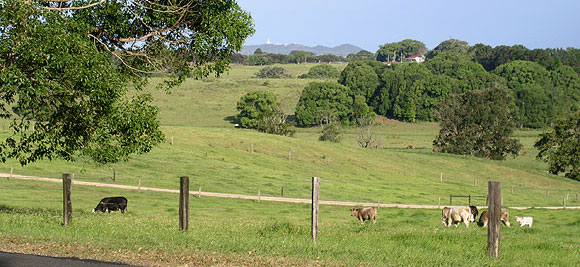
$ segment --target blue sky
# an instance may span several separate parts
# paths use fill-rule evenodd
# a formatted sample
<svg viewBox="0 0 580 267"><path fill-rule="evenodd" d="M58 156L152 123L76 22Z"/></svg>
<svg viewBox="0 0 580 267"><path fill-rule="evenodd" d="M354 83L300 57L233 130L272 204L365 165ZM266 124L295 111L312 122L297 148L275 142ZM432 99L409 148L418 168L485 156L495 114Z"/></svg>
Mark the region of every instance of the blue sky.
<svg viewBox="0 0 580 267"><path fill-rule="evenodd" d="M470 44L483 43L493 46L521 44L531 49L536 48L580 47L580 0L446 0L433 1L423 0L398 0L394 1L364 0L237 0L241 8L251 13L254 20L256 33L244 43L248 45L265 43L268 38L274 43L297 43L311 46L316 45L334 46L349 43L375 53L380 44L395 42L408 38L422 41L430 50L449 37L466 41Z"/></svg>

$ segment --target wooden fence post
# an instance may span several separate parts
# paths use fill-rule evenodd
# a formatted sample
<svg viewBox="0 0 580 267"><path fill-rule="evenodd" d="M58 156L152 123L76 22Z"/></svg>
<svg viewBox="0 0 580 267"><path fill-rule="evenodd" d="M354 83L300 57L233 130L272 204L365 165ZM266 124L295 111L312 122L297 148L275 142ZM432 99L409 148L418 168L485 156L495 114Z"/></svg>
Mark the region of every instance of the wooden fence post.
<svg viewBox="0 0 580 267"><path fill-rule="evenodd" d="M139 179L138 184L138 189L140 192L141 188L141 179Z"/></svg>
<svg viewBox="0 0 580 267"><path fill-rule="evenodd" d="M13 173L13 167L11 167L10 172L9 180L10 178L11 180Z"/></svg>
<svg viewBox="0 0 580 267"><path fill-rule="evenodd" d="M312 242L316 244L317 233L318 229L318 225L319 203L320 180L320 178L319 177L312 177L312 224L311 222Z"/></svg>
<svg viewBox="0 0 580 267"><path fill-rule="evenodd" d="M380 208L380 197L378 197L377 200L377 208Z"/></svg>
<svg viewBox="0 0 580 267"><path fill-rule="evenodd" d="M563 202L563 209L566 209L566 200L564 197Z"/></svg>
<svg viewBox="0 0 580 267"><path fill-rule="evenodd" d="M450 204L448 205L452 206L452 196L450 193Z"/></svg>
<svg viewBox="0 0 580 267"><path fill-rule="evenodd" d="M440 203L441 199L441 198L439 195L438 200L438 207L440 210L441 207L441 203L440 205L441 201Z"/></svg>
<svg viewBox="0 0 580 267"><path fill-rule="evenodd" d="M213 147L216 148L217 144L217 142L215 138L214 140Z"/></svg>
<svg viewBox="0 0 580 267"><path fill-rule="evenodd" d="M173 145L174 143L174 138L175 137L171 136L171 140L170 144Z"/></svg>
<svg viewBox="0 0 580 267"><path fill-rule="evenodd" d="M500 254L500 227L501 205L501 186L500 182L488 181L488 195L489 201L488 210L489 214L488 235L487 247L488 251L488 255L491 257L499 258Z"/></svg>
<svg viewBox="0 0 580 267"><path fill-rule="evenodd" d="M179 226L181 231L187 230L188 229L189 207L189 177L187 176L183 176L181 177L180 178L180 192L179 215Z"/></svg>
<svg viewBox="0 0 580 267"><path fill-rule="evenodd" d="M281 197L284 197L284 188L282 185L281 190Z"/></svg>
<svg viewBox="0 0 580 267"><path fill-rule="evenodd" d="M288 150L288 160L291 161L292 155L292 151L290 150Z"/></svg>
<svg viewBox="0 0 580 267"><path fill-rule="evenodd" d="M471 206L471 196L469 193L468 198L469 198L468 202L469 204L467 205Z"/></svg>
<svg viewBox="0 0 580 267"><path fill-rule="evenodd" d="M261 195L261 191L259 189L258 192L258 200L257 198L258 202L260 202Z"/></svg>
<svg viewBox="0 0 580 267"><path fill-rule="evenodd" d="M113 169L113 180L115 183L116 179L116 171L114 167Z"/></svg>
<svg viewBox="0 0 580 267"><path fill-rule="evenodd" d="M443 175L441 171L440 176L440 182L443 182Z"/></svg>
<svg viewBox="0 0 580 267"><path fill-rule="evenodd" d="M474 179L474 187L478 186L477 185L477 181L478 180Z"/></svg>
<svg viewBox="0 0 580 267"><path fill-rule="evenodd" d="M70 223L72 214L71 190L71 178L70 174L66 173L65 172L62 176L63 182L63 216L64 226L66 226Z"/></svg>
<svg viewBox="0 0 580 267"><path fill-rule="evenodd" d="M201 185L198 189L198 199L202 198L201 197Z"/></svg>

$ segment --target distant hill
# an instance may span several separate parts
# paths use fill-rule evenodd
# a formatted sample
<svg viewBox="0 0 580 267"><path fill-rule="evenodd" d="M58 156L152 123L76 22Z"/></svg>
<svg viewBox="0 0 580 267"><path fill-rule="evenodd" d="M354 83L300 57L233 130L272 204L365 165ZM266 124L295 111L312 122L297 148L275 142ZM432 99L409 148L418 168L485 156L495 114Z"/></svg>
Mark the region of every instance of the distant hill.
<svg viewBox="0 0 580 267"><path fill-rule="evenodd" d="M264 52L268 53L281 54L289 55L291 51L298 50L304 51L311 52L317 55L331 54L344 57L352 53L356 53L364 49L350 44L345 44L334 47L328 47L319 45L312 47L299 44L262 44L260 45L253 45L243 46L240 53L244 55L249 55L253 54L256 49L260 48Z"/></svg>

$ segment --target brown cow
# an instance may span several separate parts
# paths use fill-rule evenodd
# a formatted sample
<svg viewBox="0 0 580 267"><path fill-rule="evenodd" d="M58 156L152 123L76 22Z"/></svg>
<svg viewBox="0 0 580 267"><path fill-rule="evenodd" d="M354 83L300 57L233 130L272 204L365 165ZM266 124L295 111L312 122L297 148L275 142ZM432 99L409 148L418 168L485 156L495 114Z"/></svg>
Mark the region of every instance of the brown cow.
<svg viewBox="0 0 580 267"><path fill-rule="evenodd" d="M482 212L479 220L477 224L481 227L487 227L489 218L488 212L487 210ZM502 209L501 211L500 218L501 222L505 224L506 226L510 227L509 216L509 211L506 209Z"/></svg>
<svg viewBox="0 0 580 267"><path fill-rule="evenodd" d="M363 225L365 220L372 220L374 225L376 222L377 212L377 208L373 207L369 208L358 208L350 209L351 213L351 216L354 216L358 218L361 222Z"/></svg>

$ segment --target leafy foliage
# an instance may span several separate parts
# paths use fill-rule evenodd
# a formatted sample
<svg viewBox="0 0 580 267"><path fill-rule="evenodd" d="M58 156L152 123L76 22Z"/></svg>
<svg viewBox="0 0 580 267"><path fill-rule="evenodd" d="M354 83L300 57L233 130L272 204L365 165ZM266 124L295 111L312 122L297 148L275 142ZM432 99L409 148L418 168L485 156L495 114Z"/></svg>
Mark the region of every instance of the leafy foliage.
<svg viewBox="0 0 580 267"><path fill-rule="evenodd" d="M402 64L384 70L381 76L382 85L376 91L373 97L371 106L375 108L375 113L405 121L413 122L417 120L431 121L435 120L435 116L432 110L437 102L451 93L455 82L451 79L444 76L437 76L432 74L424 64Z"/></svg>
<svg viewBox="0 0 580 267"><path fill-rule="evenodd" d="M403 59L415 54L424 55L427 51L425 44L419 41L410 39L406 39L399 42L385 44L380 47L376 53L376 60L381 62L390 61L396 61L401 62Z"/></svg>
<svg viewBox="0 0 580 267"><path fill-rule="evenodd" d="M426 54L426 58L429 59L433 58L439 54L443 52L451 51L452 52L467 55L469 52L470 45L467 42L456 39L450 39L442 42L438 45L432 50L431 50Z"/></svg>
<svg viewBox="0 0 580 267"><path fill-rule="evenodd" d="M299 78L307 78L326 79L337 79L340 75L340 73L337 68L334 67L328 64L321 64L314 66L309 70L307 74L300 75Z"/></svg>
<svg viewBox="0 0 580 267"><path fill-rule="evenodd" d="M264 67L255 74L257 78L287 78L292 76L283 68L281 67Z"/></svg>
<svg viewBox="0 0 580 267"><path fill-rule="evenodd" d="M540 135L540 138L534 145L539 151L537 158L542 159L548 163L550 173L555 174L564 173L568 178L580 181L580 111L568 116L564 119L559 120L555 125L553 130Z"/></svg>
<svg viewBox="0 0 580 267"><path fill-rule="evenodd" d="M237 116L238 121L240 122L240 126L244 128L250 128L254 129L258 127L259 121L263 114L268 114L273 113L276 108L280 106L280 104L277 98L273 93L265 91L254 91L248 93L240 98L237 104L237 110L240 112Z"/></svg>
<svg viewBox="0 0 580 267"><path fill-rule="evenodd" d="M369 101L377 88L380 84L378 76L375 70L375 65L368 61L356 61L348 64L342 72L340 76L339 83L346 86L350 89L353 94L359 95L364 97L365 101Z"/></svg>
<svg viewBox="0 0 580 267"><path fill-rule="evenodd" d="M151 105L151 96L137 92L127 96L129 84L139 90L143 88L151 74L158 72L171 73L173 77L160 85L167 88L177 85L187 76L203 77L213 73L219 74L226 70L232 52L240 49L244 39L253 32L250 16L239 8L234 1L205 1L195 4L169 5L148 1L32 1L6 0L0 3L0 116L11 120L12 135L0 143L0 159L17 158L23 165L45 158L51 159L58 157L71 161L83 156L101 164L128 159L131 154L147 152L164 139L157 119L157 109Z"/></svg>
<svg viewBox="0 0 580 267"><path fill-rule="evenodd" d="M454 95L440 103L438 107L441 129L438 136L433 143L433 150L438 152L468 155L498 160L505 159L507 154L517 155L522 146L517 139L510 139L515 127L516 114L512 96L509 91L498 87L487 89L470 91L463 94Z"/></svg>
<svg viewBox="0 0 580 267"><path fill-rule="evenodd" d="M355 97L346 86L332 82L313 82L306 86L303 90L300 98L297 104L296 111L296 119L297 125L304 126L312 126L321 124L321 119L326 117L329 112L339 121L343 124L347 125L354 124L358 118L372 116L372 112L370 112L365 102L360 99L355 102Z"/></svg>
<svg viewBox="0 0 580 267"><path fill-rule="evenodd" d="M569 69L558 67L556 71L549 71L537 63L526 61L513 61L497 67L493 72L506 80L508 88L512 89L516 96L516 103L520 110L521 115L520 122L522 126L536 128L548 126L556 119L563 116L569 112L577 110L580 96L578 88L578 77L569 74Z"/></svg>

